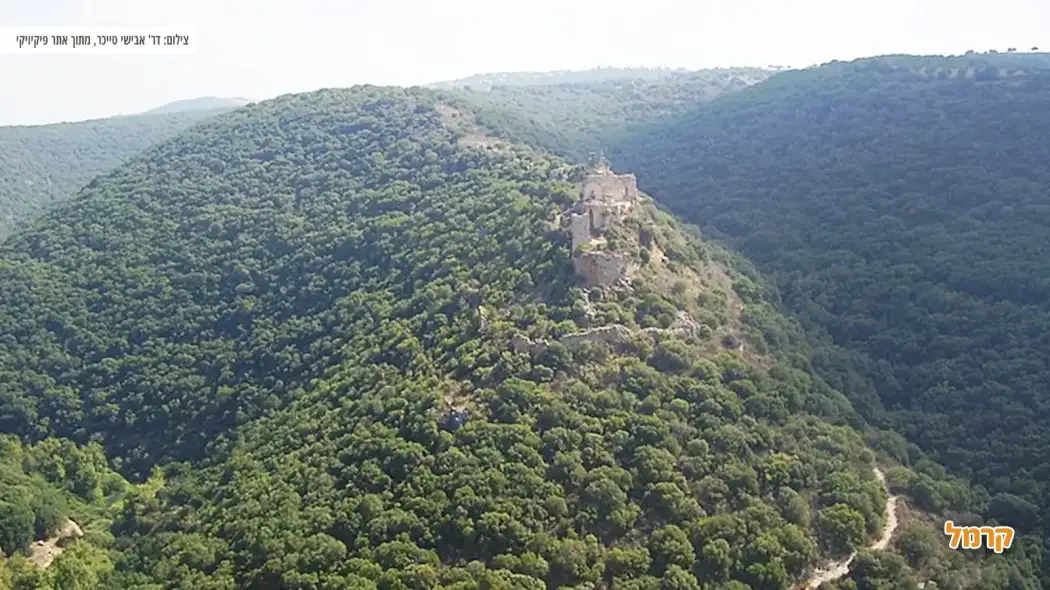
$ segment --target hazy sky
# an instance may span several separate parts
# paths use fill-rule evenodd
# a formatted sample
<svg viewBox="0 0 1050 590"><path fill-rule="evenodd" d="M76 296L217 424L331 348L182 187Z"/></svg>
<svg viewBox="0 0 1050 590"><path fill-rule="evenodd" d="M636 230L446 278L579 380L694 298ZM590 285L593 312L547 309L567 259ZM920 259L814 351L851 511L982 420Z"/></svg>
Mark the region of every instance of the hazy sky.
<svg viewBox="0 0 1050 590"><path fill-rule="evenodd" d="M475 0L0 0L0 26L181 26L195 30L197 53L189 56L43 55L0 55L0 124L30 124L101 117L145 110L178 99L212 95L262 99L285 93L365 83L410 85L455 78L483 72L591 68L597 66L658 66L695 68L742 65L803 65L889 53L961 53L967 50L1050 47L1050 0Z"/></svg>

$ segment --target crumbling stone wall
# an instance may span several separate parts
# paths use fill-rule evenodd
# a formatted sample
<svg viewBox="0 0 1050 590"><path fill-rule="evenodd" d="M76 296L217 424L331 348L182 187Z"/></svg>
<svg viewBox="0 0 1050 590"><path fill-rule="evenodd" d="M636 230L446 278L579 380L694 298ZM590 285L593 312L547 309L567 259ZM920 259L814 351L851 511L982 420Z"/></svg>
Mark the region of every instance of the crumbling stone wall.
<svg viewBox="0 0 1050 590"><path fill-rule="evenodd" d="M570 215L570 228L572 240L572 247L574 251L582 245L589 243L592 238L591 225L591 219L589 215L585 213L579 213Z"/></svg>
<svg viewBox="0 0 1050 590"><path fill-rule="evenodd" d="M619 202L632 202L638 199L637 183L635 175L631 174L598 173L587 175L582 183L581 196L583 200Z"/></svg>
<svg viewBox="0 0 1050 590"><path fill-rule="evenodd" d="M589 251L587 252L578 252L573 258L573 262L576 273L583 277L587 286L610 286L627 277L628 258L624 255L606 251Z"/></svg>
<svg viewBox="0 0 1050 590"><path fill-rule="evenodd" d="M548 341L544 340L535 341L520 333L516 333L511 339L509 343L512 349L517 352L534 353L542 352L548 346Z"/></svg>
<svg viewBox="0 0 1050 590"><path fill-rule="evenodd" d="M596 232L605 230L612 226L625 213L622 206L599 203L595 203L589 207L590 219L590 224L592 232Z"/></svg>
<svg viewBox="0 0 1050 590"><path fill-rule="evenodd" d="M588 243L597 238L601 232L609 229L622 218L627 208L624 203L583 202L569 215L569 224L572 240L572 246L574 250L583 244Z"/></svg>
<svg viewBox="0 0 1050 590"><path fill-rule="evenodd" d="M619 324L613 324L566 335L559 339L559 342L568 347L577 346L587 343L615 343L626 342L630 340L632 336L631 330L626 326Z"/></svg>
<svg viewBox="0 0 1050 590"><path fill-rule="evenodd" d="M560 336L557 341L567 347L576 347L587 343L624 344L632 340L634 332L628 327L622 324L610 324ZM664 334L679 336L694 336L699 335L700 327L687 312L679 310L675 321L670 328L662 328L656 327L641 329L640 333L657 335ZM533 340L520 333L515 333L510 340L510 347L517 352L532 354L542 353L550 344L549 340L543 339Z"/></svg>
<svg viewBox="0 0 1050 590"><path fill-rule="evenodd" d="M556 341L568 347L578 346L587 343L605 343L614 344L630 341L632 334L630 328L621 324L613 324L564 335ZM512 349L518 352L533 354L538 354L542 352L550 345L550 341L545 339L533 340L520 333L515 333L509 343Z"/></svg>

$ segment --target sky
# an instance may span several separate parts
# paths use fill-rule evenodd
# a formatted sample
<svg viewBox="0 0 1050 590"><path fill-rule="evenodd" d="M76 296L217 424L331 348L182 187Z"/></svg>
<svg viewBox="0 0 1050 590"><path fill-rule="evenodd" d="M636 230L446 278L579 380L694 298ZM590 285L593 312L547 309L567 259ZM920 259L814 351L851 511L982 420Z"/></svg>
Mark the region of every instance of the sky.
<svg viewBox="0 0 1050 590"><path fill-rule="evenodd" d="M413 85L500 71L539 71L637 66L690 68L778 65L796 67L891 53L959 54L969 50L1050 48L1050 2L1043 0L390 0L0 0L0 27L160 27L193 31L193 55L33 55L30 51L0 55L0 125L52 123L140 112L175 100L204 96L246 97L257 101L287 93L358 84Z"/></svg>

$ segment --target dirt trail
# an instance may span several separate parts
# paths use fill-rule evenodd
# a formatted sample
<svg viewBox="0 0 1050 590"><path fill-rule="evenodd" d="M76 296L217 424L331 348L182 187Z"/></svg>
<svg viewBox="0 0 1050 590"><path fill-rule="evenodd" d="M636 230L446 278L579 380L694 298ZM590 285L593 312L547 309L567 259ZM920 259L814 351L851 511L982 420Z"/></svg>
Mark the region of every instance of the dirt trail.
<svg viewBox="0 0 1050 590"><path fill-rule="evenodd" d="M805 583L796 587L796 589L816 590L821 584L839 579L847 575L851 565L857 554L855 551L847 558L833 562L817 569ZM885 509L885 523L880 538L867 548L870 550L877 551L885 549L888 545L898 525L897 509L898 496L889 495ZM874 472L877 478L884 487L886 486L884 473L876 466Z"/></svg>

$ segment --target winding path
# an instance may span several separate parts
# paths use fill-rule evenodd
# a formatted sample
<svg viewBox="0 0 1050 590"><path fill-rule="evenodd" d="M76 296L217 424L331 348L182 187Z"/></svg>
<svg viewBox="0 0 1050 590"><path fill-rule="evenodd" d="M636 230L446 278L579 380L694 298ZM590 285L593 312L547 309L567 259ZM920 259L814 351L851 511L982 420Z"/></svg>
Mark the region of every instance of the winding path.
<svg viewBox="0 0 1050 590"><path fill-rule="evenodd" d="M796 587L797 589L816 590L821 584L839 579L847 575L851 565L858 552L854 552L847 558L838 560L817 569L805 583ZM867 548L872 551L879 551L886 548L898 526L897 509L898 496L889 495L885 509L885 523L880 538ZM881 484L886 488L885 475L877 465L873 471Z"/></svg>

